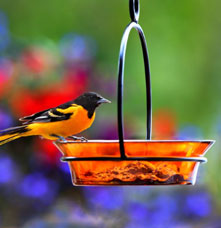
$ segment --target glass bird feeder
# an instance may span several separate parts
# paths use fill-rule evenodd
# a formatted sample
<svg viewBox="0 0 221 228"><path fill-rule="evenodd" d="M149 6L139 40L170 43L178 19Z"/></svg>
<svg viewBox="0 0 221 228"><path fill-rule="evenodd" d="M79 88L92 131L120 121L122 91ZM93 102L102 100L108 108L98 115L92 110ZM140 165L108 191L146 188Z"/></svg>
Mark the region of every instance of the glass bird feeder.
<svg viewBox="0 0 221 228"><path fill-rule="evenodd" d="M139 15L139 0L129 0L129 5L131 21L124 32L121 42L119 57L118 74L118 132L119 140L90 140L86 142L74 141L63 142L59 141L53 142L64 156L60 160L69 163L72 179L74 185L194 185L195 183L199 164L208 162L204 155L214 142L213 140L186 141L176 140L151 140L152 105L151 102L151 89L149 63L146 41L142 28L138 23ZM128 38L130 33L133 28L137 30L142 47L145 71L146 85L147 131L146 140L124 140L123 121L123 85L125 56Z"/></svg>

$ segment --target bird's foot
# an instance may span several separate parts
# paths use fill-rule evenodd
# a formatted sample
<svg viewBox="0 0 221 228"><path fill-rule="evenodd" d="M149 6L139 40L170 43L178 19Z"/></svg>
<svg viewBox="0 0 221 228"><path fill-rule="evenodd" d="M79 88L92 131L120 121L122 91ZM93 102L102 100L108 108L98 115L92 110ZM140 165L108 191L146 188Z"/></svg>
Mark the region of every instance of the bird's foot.
<svg viewBox="0 0 221 228"><path fill-rule="evenodd" d="M55 135L50 135L59 139L56 140L59 142L63 142L67 143L69 141L65 140L67 139L61 136Z"/></svg>
<svg viewBox="0 0 221 228"><path fill-rule="evenodd" d="M70 136L68 137L67 138L67 139L76 140L76 141L79 140L82 142L86 142L89 140L84 137Z"/></svg>

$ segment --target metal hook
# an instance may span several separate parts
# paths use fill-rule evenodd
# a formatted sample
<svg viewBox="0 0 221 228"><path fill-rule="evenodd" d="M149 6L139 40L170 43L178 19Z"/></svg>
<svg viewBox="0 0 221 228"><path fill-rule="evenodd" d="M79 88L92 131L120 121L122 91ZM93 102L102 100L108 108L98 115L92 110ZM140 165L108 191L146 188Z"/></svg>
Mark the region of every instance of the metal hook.
<svg viewBox="0 0 221 228"><path fill-rule="evenodd" d="M137 23L139 19L140 9L140 7L139 0L129 0L129 4L130 16L132 21Z"/></svg>

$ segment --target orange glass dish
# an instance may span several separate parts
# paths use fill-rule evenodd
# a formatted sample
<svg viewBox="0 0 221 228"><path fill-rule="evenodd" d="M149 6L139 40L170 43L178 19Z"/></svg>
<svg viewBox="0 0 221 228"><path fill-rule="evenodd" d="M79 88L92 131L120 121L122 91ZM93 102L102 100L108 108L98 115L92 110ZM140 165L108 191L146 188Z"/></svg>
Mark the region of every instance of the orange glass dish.
<svg viewBox="0 0 221 228"><path fill-rule="evenodd" d="M64 142L57 141L55 144L57 146L64 156L61 160L68 161L72 176L73 185L159 185L182 184L182 185L195 183L197 173L200 162L206 162L206 158L203 157L208 149L213 145L214 141L166 141L130 140L125 140L124 143L126 159L121 159L118 140L91 140L87 142L72 141Z"/></svg>

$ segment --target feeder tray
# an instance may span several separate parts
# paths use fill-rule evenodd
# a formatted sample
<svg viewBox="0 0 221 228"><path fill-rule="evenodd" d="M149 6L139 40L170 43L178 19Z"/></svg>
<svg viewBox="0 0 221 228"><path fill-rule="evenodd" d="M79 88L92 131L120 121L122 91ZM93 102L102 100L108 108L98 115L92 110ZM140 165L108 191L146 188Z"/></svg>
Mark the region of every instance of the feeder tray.
<svg viewBox="0 0 221 228"><path fill-rule="evenodd" d="M204 157L202 157L213 143L212 141L164 141L134 140L124 140L124 145L126 154L126 158L121 158L118 140L91 140L87 142L77 142L73 141L65 142L56 142L56 145L65 157L62 158L62 161L69 162L69 166L71 170L72 178L74 185L150 185L189 184L195 184L196 176L198 170L199 164L208 160Z"/></svg>
<svg viewBox="0 0 221 228"><path fill-rule="evenodd" d="M207 150L211 147L214 142L213 140L185 141L177 140L151 140L152 105L151 100L151 89L149 63L145 36L141 27L138 23L139 15L139 0L129 0L129 5L131 21L125 30L121 41L118 70L118 132L119 140L90 140L86 142L74 141L56 141L54 143L64 156L60 161L68 162L71 171L72 179L74 185L191 185L195 184L199 164L207 162L207 160L204 156ZM146 135L146 140L124 140L123 121L123 83L125 58L127 43L130 32L134 27L139 35L143 53L146 84L146 99L147 121L146 125L147 131Z"/></svg>

